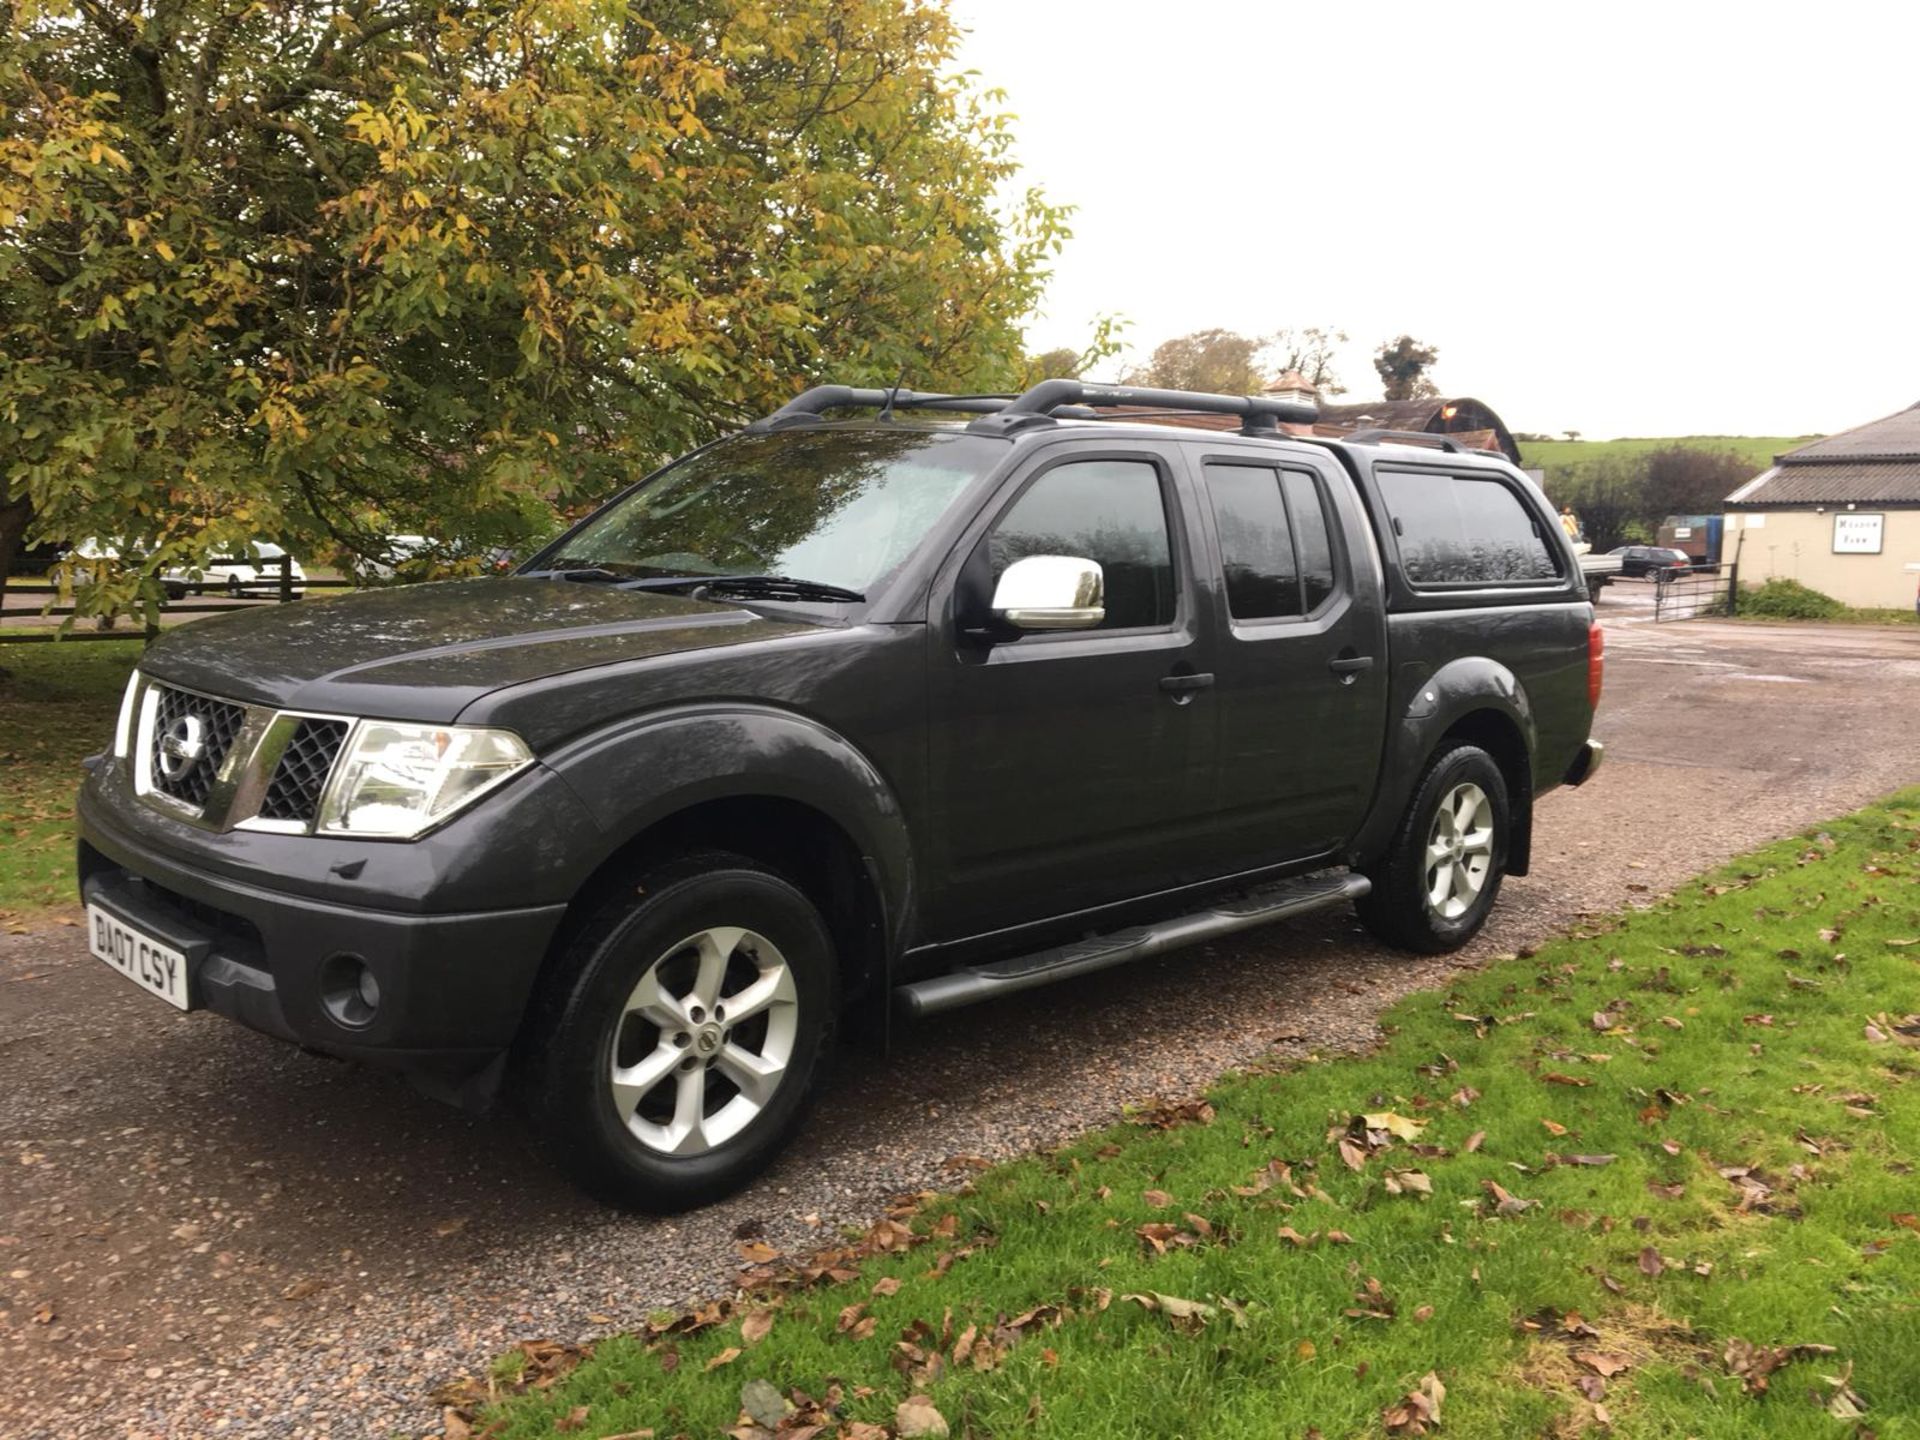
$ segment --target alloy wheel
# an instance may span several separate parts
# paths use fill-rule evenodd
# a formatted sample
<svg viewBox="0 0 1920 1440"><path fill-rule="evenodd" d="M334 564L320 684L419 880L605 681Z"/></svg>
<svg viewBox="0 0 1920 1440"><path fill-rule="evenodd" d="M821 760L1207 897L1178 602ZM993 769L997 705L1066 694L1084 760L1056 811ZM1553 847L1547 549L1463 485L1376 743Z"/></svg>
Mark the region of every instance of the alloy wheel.
<svg viewBox="0 0 1920 1440"><path fill-rule="evenodd" d="M1441 800L1431 825L1426 849L1424 878L1427 902L1432 911L1445 920L1455 920L1466 914L1482 894L1491 873L1495 835L1494 808L1485 791L1477 784L1467 781L1452 788Z"/></svg>
<svg viewBox="0 0 1920 1440"><path fill-rule="evenodd" d="M740 927L711 927L681 941L647 967L625 1002L614 1037L608 1075L611 1096L622 1122L642 1144L659 1153L684 1157L706 1153L738 1135L762 1113L784 1080L798 1033L798 996L791 969L779 949L763 936Z"/></svg>

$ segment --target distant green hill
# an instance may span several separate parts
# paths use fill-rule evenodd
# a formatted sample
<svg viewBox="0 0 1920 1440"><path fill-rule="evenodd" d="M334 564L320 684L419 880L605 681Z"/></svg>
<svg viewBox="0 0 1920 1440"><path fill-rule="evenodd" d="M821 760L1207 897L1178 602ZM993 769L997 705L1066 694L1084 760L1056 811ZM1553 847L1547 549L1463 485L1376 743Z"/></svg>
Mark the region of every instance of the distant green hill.
<svg viewBox="0 0 1920 1440"><path fill-rule="evenodd" d="M1703 436L1655 438L1625 438L1603 441L1568 441L1520 442L1523 466L1548 470L1611 457L1629 457L1676 445L1705 450L1732 451L1745 457L1757 473L1772 464L1775 456L1820 437L1810 435L1795 437Z"/></svg>

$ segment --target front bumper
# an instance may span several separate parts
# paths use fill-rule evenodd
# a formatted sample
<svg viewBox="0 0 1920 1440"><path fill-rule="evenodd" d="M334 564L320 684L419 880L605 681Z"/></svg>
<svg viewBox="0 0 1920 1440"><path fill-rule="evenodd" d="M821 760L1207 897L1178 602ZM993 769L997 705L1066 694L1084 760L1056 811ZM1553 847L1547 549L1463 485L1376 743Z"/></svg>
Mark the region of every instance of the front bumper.
<svg viewBox="0 0 1920 1440"><path fill-rule="evenodd" d="M1579 753L1563 778L1563 783L1571 787L1577 787L1589 780L1600 768L1604 760L1605 746L1600 742L1589 739L1583 745Z"/></svg>
<svg viewBox="0 0 1920 1440"><path fill-rule="evenodd" d="M142 841L88 787L81 794L78 859L81 896L175 946L190 958L190 1003L276 1037L332 1054L405 1069L440 1097L472 1103L481 1098L515 1034L549 944L567 908L562 904L460 913L408 913L295 894L219 875ZM345 1024L324 1002L323 970L339 955L362 961L378 981L380 1002L363 1023Z"/></svg>

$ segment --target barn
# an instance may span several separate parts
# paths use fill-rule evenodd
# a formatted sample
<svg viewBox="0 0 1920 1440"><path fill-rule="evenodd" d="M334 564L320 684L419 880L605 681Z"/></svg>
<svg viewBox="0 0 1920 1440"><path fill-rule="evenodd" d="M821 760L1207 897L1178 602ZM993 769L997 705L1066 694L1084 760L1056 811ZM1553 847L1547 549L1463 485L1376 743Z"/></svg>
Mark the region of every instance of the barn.
<svg viewBox="0 0 1920 1440"><path fill-rule="evenodd" d="M1920 581L1920 403L1909 408L1777 456L1773 465L1727 497L1722 557L1737 563L1743 585L1778 577L1792 579L1857 608L1903 608L1914 605Z"/></svg>

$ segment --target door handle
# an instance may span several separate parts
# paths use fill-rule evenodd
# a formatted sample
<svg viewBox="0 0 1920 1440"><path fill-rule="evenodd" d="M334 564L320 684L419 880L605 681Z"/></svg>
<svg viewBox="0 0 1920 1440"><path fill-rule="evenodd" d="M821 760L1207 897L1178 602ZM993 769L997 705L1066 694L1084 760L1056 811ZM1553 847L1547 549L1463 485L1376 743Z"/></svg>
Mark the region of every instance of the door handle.
<svg viewBox="0 0 1920 1440"><path fill-rule="evenodd" d="M1211 672L1170 674L1160 678L1158 682L1159 689L1177 696L1186 695L1211 687L1216 679Z"/></svg>
<svg viewBox="0 0 1920 1440"><path fill-rule="evenodd" d="M1342 678L1343 682L1349 682L1359 674L1371 668L1374 663L1374 656L1341 655L1329 660L1329 671Z"/></svg>

